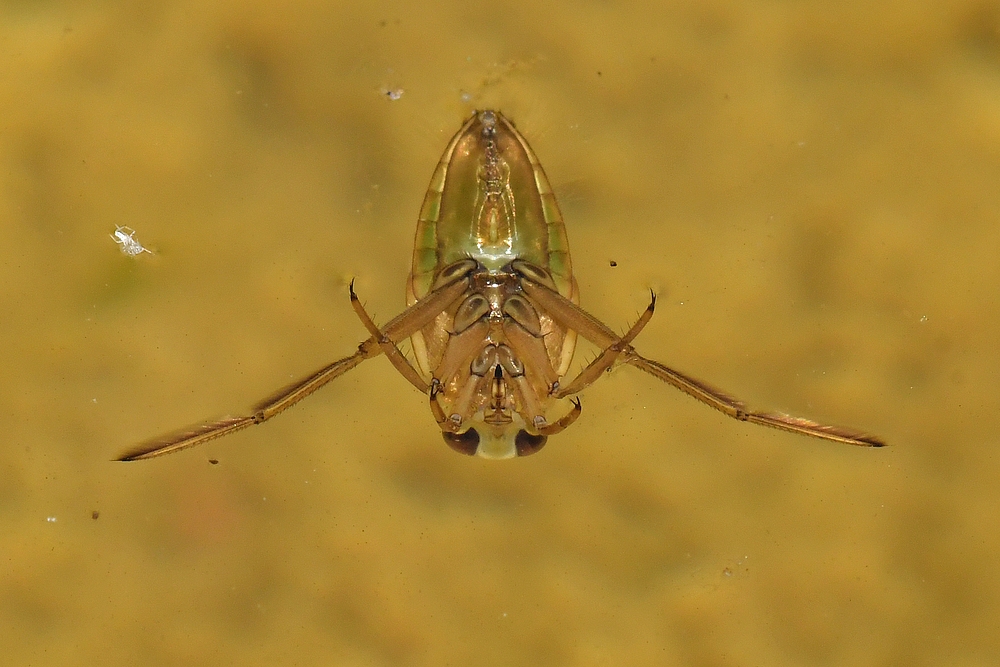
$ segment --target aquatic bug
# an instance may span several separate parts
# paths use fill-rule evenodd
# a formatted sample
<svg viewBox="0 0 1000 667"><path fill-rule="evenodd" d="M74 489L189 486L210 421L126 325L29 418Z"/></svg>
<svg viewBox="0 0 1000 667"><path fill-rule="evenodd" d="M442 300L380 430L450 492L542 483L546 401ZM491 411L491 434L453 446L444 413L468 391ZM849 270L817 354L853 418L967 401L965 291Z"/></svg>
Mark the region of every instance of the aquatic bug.
<svg viewBox="0 0 1000 667"><path fill-rule="evenodd" d="M374 323L350 286L351 305L370 336L352 354L322 368L255 405L249 415L212 421L139 444L118 460L147 459L188 448L268 420L366 360L384 354L403 377L428 397L430 409L448 445L462 453L496 460L537 453L549 437L569 427L581 414L581 402L574 397L614 365L627 364L646 372L735 419L846 444L876 447L884 444L879 438L848 429L772 412L756 412L720 390L639 354L631 344L653 315L656 296L628 332L621 336L580 307L563 220L548 180L533 151L512 123L497 111L486 110L473 114L449 142L434 172L419 215L411 269L406 288L407 308L380 328ZM600 354L571 380L565 381L579 335L601 350ZM415 365L398 348L399 342L410 338ZM555 414L567 397L572 405Z"/></svg>
<svg viewBox="0 0 1000 667"><path fill-rule="evenodd" d="M129 227L116 225L115 233L109 234L119 246L122 253L126 255L134 257L144 252L150 253L152 252L142 246L140 242L134 238L136 231Z"/></svg>

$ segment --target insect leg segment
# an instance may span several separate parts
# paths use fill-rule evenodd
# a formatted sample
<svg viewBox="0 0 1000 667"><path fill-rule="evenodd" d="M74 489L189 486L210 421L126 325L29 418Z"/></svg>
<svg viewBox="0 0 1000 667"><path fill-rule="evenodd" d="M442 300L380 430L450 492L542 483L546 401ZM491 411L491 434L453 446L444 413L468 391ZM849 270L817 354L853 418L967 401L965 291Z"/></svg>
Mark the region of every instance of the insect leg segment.
<svg viewBox="0 0 1000 667"><path fill-rule="evenodd" d="M430 382L429 395L429 402L432 413L439 427L446 433L456 433L461 426L461 415L453 415L451 418L446 415L438 399L438 395L442 392L442 387L440 381L435 378ZM452 419L456 417L459 419Z"/></svg>
<svg viewBox="0 0 1000 667"><path fill-rule="evenodd" d="M522 362L507 345L499 345L496 350L497 362L497 369L494 384L498 387L503 386L503 376L505 375L511 382L520 407L519 411L525 419L525 421L536 429L544 427L547 422L541 404L535 391L531 386L525 374L526 367Z"/></svg>
<svg viewBox="0 0 1000 667"><path fill-rule="evenodd" d="M556 379L550 385L550 395L556 398L562 398L581 391L594 382L626 352L631 350L631 343L650 320L655 308L655 295L651 295L650 304L630 330L623 337L618 335L598 319L571 301L540 282L540 276L533 274L536 269L519 262L511 264L521 277L521 286L524 293L536 306L565 328L576 331L587 340L602 348L602 353L593 361L568 385L562 388Z"/></svg>
<svg viewBox="0 0 1000 667"><path fill-rule="evenodd" d="M141 443L124 453L115 460L120 461L133 461L153 458L185 449L243 429L255 423L252 417L240 417L236 418L228 418L195 426L178 433Z"/></svg>
<svg viewBox="0 0 1000 667"><path fill-rule="evenodd" d="M655 308L655 295L651 293L651 301L647 308L636 322L624 336L604 349L600 355L596 358L565 387L554 386L552 394L555 398L560 398L577 393L587 387L595 381L619 359L623 352L631 349L631 343L650 320Z"/></svg>
<svg viewBox="0 0 1000 667"><path fill-rule="evenodd" d="M474 260L461 260L444 269L435 284L433 290L391 320L382 328L382 332L392 341L396 343L408 337L430 322L467 291L470 285L469 275L477 266ZM378 344L374 338L365 343Z"/></svg>
<svg viewBox="0 0 1000 667"><path fill-rule="evenodd" d="M380 340L386 337L395 349L395 342L405 337L434 318L448 304L465 290L468 282L459 275L451 282L429 294L391 320L381 331L371 323L376 333L360 344L357 352L326 367L292 385L281 390L254 406L254 423L261 423L290 407L335 378L352 369L363 361L381 354L383 350ZM354 294L352 303L358 300Z"/></svg>
<svg viewBox="0 0 1000 667"><path fill-rule="evenodd" d="M529 299L538 309L547 313L556 321L569 329L576 331L586 339L601 349L608 348L621 338L601 321L552 289L538 282L531 277L522 274L521 287Z"/></svg>
<svg viewBox="0 0 1000 667"><path fill-rule="evenodd" d="M432 320L450 304L462 295L469 287L468 276L476 263L466 259L447 268L433 291L394 318L380 331L367 316L363 308L355 308L371 334L370 338L362 342L355 353L332 363L307 376L275 392L252 407L250 415L210 421L141 443L117 458L122 461L148 459L195 446L253 425L263 423L291 407L329 382L354 368L364 361L383 353L386 345L398 354L395 344ZM352 302L358 301L351 288ZM406 365L405 357L398 353ZM404 376L413 381L404 371Z"/></svg>
<svg viewBox="0 0 1000 667"><path fill-rule="evenodd" d="M444 269L434 285L434 290L395 317L380 330L367 313L353 289L354 281L349 285L352 307L371 336L359 346L363 349L375 346L386 355L397 371L422 393L429 393L430 386L398 348L398 341L406 338L433 320L469 288L469 273L477 267L473 260L461 260Z"/></svg>
<svg viewBox="0 0 1000 667"><path fill-rule="evenodd" d="M486 377L497 364L497 347L491 344L481 348L477 345L473 350L474 357L467 362L469 371L463 379L449 380L458 383L452 392L454 396L449 407L450 414L446 415L437 396L445 392L444 385L439 379L434 378L431 383L431 408L436 420L444 432L459 433L467 420L480 408L478 399L481 395L485 384L494 379ZM497 401L495 387L490 387L491 407L496 414ZM483 342L481 337L478 342Z"/></svg>
<svg viewBox="0 0 1000 667"><path fill-rule="evenodd" d="M422 393L428 393L429 386L405 357L394 342L387 337L374 323L359 300L353 288L354 282L352 279L349 290L352 306L365 327L377 342L379 347L400 374Z"/></svg>
<svg viewBox="0 0 1000 667"><path fill-rule="evenodd" d="M547 356L541 336L534 336L515 320L504 320L503 331L508 344L516 357L522 361L525 374L514 378L523 410L530 417L528 421L540 435L551 435L561 431L572 423L580 414L579 400L574 399L574 410L553 424L548 424L538 396L552 396L551 391L545 392L542 387L548 388L558 385L558 375ZM527 374L537 375L533 384L529 379Z"/></svg>
<svg viewBox="0 0 1000 667"><path fill-rule="evenodd" d="M118 457L118 461L130 461L148 459L189 448L265 421L282 412L337 377L352 369L369 357L364 349L360 349L354 354L337 361L296 382L276 392L253 407L251 416L231 417L207 422L143 442ZM380 352L379 347L374 347L375 354Z"/></svg>
<svg viewBox="0 0 1000 667"><path fill-rule="evenodd" d="M519 270L523 292L536 304L564 326L575 329L586 339L604 349L604 353L589 366L565 390L557 387L553 396L564 396L581 390L596 379L602 369L609 367L618 356L626 363L642 370L673 386L699 401L735 419L786 431L852 445L878 447L886 444L877 437L842 427L822 424L805 419L778 413L753 411L742 402L707 384L640 355L629 344L652 315L654 300L626 336L620 339L604 324L572 302L539 282L531 275ZM600 365L593 378L587 377L591 371ZM604 358L611 355L610 363Z"/></svg>
<svg viewBox="0 0 1000 667"><path fill-rule="evenodd" d="M522 360L529 372L537 373L541 376L539 382L548 388L558 380L558 376L547 354L543 340L540 334L532 334L514 319L506 319L501 327L507 343L518 358Z"/></svg>
<svg viewBox="0 0 1000 667"><path fill-rule="evenodd" d="M537 429L540 435L547 436L557 434L572 424L578 418L582 411L581 401L574 396L571 400L574 406L572 410L557 421L551 424L546 425Z"/></svg>
<svg viewBox="0 0 1000 667"><path fill-rule="evenodd" d="M267 398L259 402L252 407L254 424L262 423L282 412L308 396L329 382L352 369L367 359L376 356L381 350L377 347L367 347L361 346L358 351L351 355L326 366L312 374L279 390Z"/></svg>
<svg viewBox="0 0 1000 667"><path fill-rule="evenodd" d="M753 412L742 402L703 382L690 377L653 360L642 357L633 350L626 353L625 362L647 372L711 407L716 409L735 419L790 432L857 446L881 447L886 444L877 437L847 428L822 424L809 420L780 413Z"/></svg>
<svg viewBox="0 0 1000 667"><path fill-rule="evenodd" d="M434 372L434 378L441 382L451 382L460 369L471 364L480 350L488 334L489 326L486 321L480 320L463 331L450 336L448 344L440 361Z"/></svg>

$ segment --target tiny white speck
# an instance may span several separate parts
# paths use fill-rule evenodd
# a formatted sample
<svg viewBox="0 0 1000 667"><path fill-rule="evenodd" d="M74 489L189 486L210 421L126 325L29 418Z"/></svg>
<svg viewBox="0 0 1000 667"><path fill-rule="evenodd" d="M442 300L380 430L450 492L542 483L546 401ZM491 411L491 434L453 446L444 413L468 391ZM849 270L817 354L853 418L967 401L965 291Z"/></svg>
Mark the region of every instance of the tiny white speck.
<svg viewBox="0 0 1000 667"><path fill-rule="evenodd" d="M50 523L55 523L57 520L58 519L54 516L50 516L46 518L46 521Z"/></svg>
<svg viewBox="0 0 1000 667"><path fill-rule="evenodd" d="M126 255L134 257L144 252L152 253L142 245L134 236L136 231L126 226L116 226L116 231L109 236L118 244L122 253Z"/></svg>
<svg viewBox="0 0 1000 667"><path fill-rule="evenodd" d="M927 321L928 319L929 318L925 315L922 315L919 321L922 323Z"/></svg>
<svg viewBox="0 0 1000 667"><path fill-rule="evenodd" d="M383 88L382 92L389 100L394 101L399 100L403 96L404 92L403 88L399 88L393 89Z"/></svg>

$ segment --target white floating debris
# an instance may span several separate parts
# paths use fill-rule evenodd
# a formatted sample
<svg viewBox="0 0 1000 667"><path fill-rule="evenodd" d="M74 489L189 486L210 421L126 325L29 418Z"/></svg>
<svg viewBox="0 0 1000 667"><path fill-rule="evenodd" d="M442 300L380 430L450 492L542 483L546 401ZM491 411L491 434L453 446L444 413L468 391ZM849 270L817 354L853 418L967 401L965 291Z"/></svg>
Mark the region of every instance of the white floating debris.
<svg viewBox="0 0 1000 667"><path fill-rule="evenodd" d="M381 91L389 100L394 101L398 100L402 97L404 93L404 89L400 88L391 89L387 88L383 88Z"/></svg>
<svg viewBox="0 0 1000 667"><path fill-rule="evenodd" d="M52 523L56 522L57 521L57 517L53 516L48 516L46 519L47 522Z"/></svg>
<svg viewBox="0 0 1000 667"><path fill-rule="evenodd" d="M128 226L117 226L114 233L109 235L120 247L121 252L126 255L134 257L144 252L152 253L142 245L134 236L136 232Z"/></svg>

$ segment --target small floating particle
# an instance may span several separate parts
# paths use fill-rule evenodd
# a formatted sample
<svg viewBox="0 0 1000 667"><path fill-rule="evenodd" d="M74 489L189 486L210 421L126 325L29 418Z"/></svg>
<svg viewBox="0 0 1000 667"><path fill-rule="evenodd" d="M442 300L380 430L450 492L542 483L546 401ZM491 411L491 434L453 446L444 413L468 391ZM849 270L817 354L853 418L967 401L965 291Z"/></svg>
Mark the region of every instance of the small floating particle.
<svg viewBox="0 0 1000 667"><path fill-rule="evenodd" d="M96 520L100 517L100 512L97 510L93 510L91 514L91 515L92 520Z"/></svg>
<svg viewBox="0 0 1000 667"><path fill-rule="evenodd" d="M54 523L57 521L57 517L53 516L48 516L46 519L46 521L50 523Z"/></svg>
<svg viewBox="0 0 1000 667"><path fill-rule="evenodd" d="M611 260L610 263L610 267L612 267L613 268L618 266L617 262L613 260Z"/></svg>
<svg viewBox="0 0 1000 667"><path fill-rule="evenodd" d="M208 462L212 465L216 465L219 463L218 459L213 459L208 459Z"/></svg>
<svg viewBox="0 0 1000 667"><path fill-rule="evenodd" d="M394 101L398 100L402 97L404 93L404 89L400 88L392 89L384 88L382 92L389 100Z"/></svg>
<svg viewBox="0 0 1000 667"><path fill-rule="evenodd" d="M114 241L118 244L122 253L126 255L134 257L144 252L150 253L152 252L142 246L140 242L134 238L136 232L128 226L116 226L115 233L109 234Z"/></svg>

